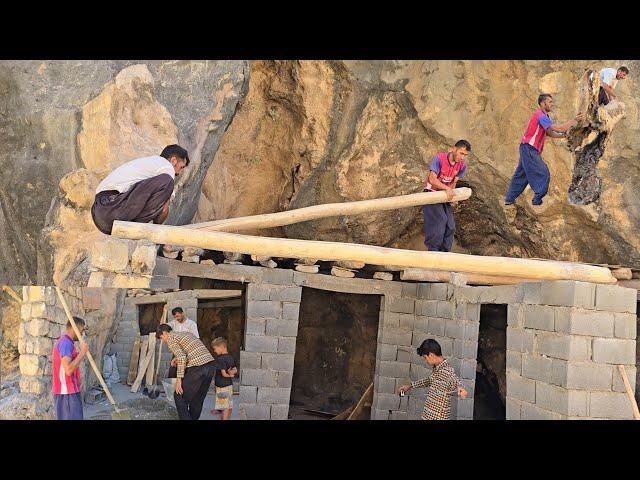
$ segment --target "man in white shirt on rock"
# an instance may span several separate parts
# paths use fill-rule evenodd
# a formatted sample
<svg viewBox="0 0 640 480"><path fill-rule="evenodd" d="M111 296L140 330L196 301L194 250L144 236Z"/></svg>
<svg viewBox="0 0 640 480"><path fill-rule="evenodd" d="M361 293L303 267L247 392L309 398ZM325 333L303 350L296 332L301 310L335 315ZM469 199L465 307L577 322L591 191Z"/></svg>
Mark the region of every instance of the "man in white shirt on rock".
<svg viewBox="0 0 640 480"><path fill-rule="evenodd" d="M114 220L118 220L145 223L152 221L157 224L162 224L169 215L169 202L175 194L174 189L175 179L190 162L187 151L178 145L169 145L159 155L135 159L120 166L112 172L98 185L94 202L91 210L94 223L101 232L111 235Z"/></svg>
<svg viewBox="0 0 640 480"><path fill-rule="evenodd" d="M180 307L176 307L172 309L172 315L175 319L167 323L174 333L180 333L187 332L192 334L199 339L199 334L197 324L186 316L182 308ZM174 356L171 360L167 378L176 378L177 370L177 360Z"/></svg>
<svg viewBox="0 0 640 480"><path fill-rule="evenodd" d="M625 66L620 66L617 70L613 68L605 68L600 71L600 80L601 84L599 92L598 101L599 105L607 105L612 100L618 99L614 91L618 81L626 78L629 73L629 69Z"/></svg>

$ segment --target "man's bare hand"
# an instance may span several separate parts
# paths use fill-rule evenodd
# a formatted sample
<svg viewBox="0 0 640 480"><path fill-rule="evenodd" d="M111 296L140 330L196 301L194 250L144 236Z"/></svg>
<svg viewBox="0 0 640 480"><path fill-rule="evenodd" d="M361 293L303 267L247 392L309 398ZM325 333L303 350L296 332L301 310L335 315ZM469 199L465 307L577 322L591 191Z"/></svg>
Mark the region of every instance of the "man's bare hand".
<svg viewBox="0 0 640 480"><path fill-rule="evenodd" d="M445 190L447 197L447 198L449 201L453 199L455 196L455 194L453 190L454 189L448 188Z"/></svg>
<svg viewBox="0 0 640 480"><path fill-rule="evenodd" d="M171 359L170 364L170 365L174 367L177 366L177 360L178 359L175 358Z"/></svg>
<svg viewBox="0 0 640 480"><path fill-rule="evenodd" d="M182 381L179 377L176 381L175 390L175 392L181 395L183 394Z"/></svg>
<svg viewBox="0 0 640 480"><path fill-rule="evenodd" d="M228 368L227 373L230 375L234 376L236 375L238 371L236 367L233 367L229 369Z"/></svg>
<svg viewBox="0 0 640 480"><path fill-rule="evenodd" d="M82 341L80 343L80 354L81 356L85 356L88 351L88 345L86 342Z"/></svg>
<svg viewBox="0 0 640 480"><path fill-rule="evenodd" d="M413 387L409 384L405 385L403 385L399 388L398 393L405 393L411 390L412 388Z"/></svg>
<svg viewBox="0 0 640 480"><path fill-rule="evenodd" d="M463 399L464 399L467 397L468 393L463 387L458 387L458 396Z"/></svg>

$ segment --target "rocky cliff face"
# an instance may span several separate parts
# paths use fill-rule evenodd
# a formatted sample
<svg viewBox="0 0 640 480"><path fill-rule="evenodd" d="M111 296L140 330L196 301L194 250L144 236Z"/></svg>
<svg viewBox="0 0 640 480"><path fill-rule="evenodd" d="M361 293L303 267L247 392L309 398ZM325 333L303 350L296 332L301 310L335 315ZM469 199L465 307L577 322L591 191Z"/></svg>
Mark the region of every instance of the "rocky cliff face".
<svg viewBox="0 0 640 480"><path fill-rule="evenodd" d="M306 61L298 62L252 62L249 92L223 139L204 184L196 220L207 220L296 208L326 202L348 201L418 192L434 152L446 148L462 137L473 143L464 185L472 187L474 196L457 207L456 251L476 254L539 257L577 261L640 264L640 198L635 193L640 184L638 111L640 92L633 77L618 84L620 99L626 106L626 115L615 127L598 166L603 183L600 198L586 206L570 206L567 195L572 182L575 159L562 140L547 140L543 157L550 166L552 178L546 211L535 214L529 206L533 194L528 188L518 202L515 222L508 223L501 202L518 160L518 144L531 114L535 111L537 95L543 91L554 95L556 106L551 118L562 122L574 117L578 100L578 82L586 69L620 65L620 61L525 61L326 62ZM310 222L276 229L268 234L299 238L347 241L424 250L420 209L404 210ZM632 72L638 72L639 62L626 62Z"/></svg>
<svg viewBox="0 0 640 480"><path fill-rule="evenodd" d="M573 117L578 99L578 82L586 69L620 65L620 61L338 61L170 62L71 62L0 62L0 132L5 139L0 148L7 174L0 179L0 279L10 283L63 281L80 284L87 280L87 246L100 236L88 215L95 185L112 168L139 155L158 153L166 143L177 141L188 147L194 163L180 181L169 223L178 224L290 209L321 203L354 200L418 192L433 153L464 137L473 144L465 184L473 189L473 197L457 207L456 251L478 254L533 257L640 265L640 198L636 193L640 180L638 111L640 94L636 77L640 62L625 62L631 69L630 79L619 82L620 99L625 105L625 115L613 129L597 166L603 183L598 199L585 205L569 204L575 159L563 140L547 140L543 157L550 166L552 181L545 211L536 213L530 208L531 190L527 190L518 202L516 219L509 223L500 204L518 160L518 143L540 92L553 93L556 107L551 117L561 122ZM303 223L260 233L271 235L356 242L424 250L419 208Z"/></svg>

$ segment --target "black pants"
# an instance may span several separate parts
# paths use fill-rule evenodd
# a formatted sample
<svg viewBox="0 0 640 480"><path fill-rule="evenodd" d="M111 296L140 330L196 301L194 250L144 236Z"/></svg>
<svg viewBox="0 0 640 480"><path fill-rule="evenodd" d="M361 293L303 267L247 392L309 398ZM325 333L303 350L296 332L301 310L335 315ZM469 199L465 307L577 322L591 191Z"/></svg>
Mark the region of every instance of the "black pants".
<svg viewBox="0 0 640 480"><path fill-rule="evenodd" d="M598 100L598 104L605 105L606 105L610 102L608 95L602 86L601 88L600 86Z"/></svg>
<svg viewBox="0 0 640 480"><path fill-rule="evenodd" d="M455 229L455 221L453 213L453 206L449 203L443 203L441 204L429 204L423 206L424 229L425 237L425 245L429 251L437 251L450 252L453 246Z"/></svg>
<svg viewBox="0 0 640 480"><path fill-rule="evenodd" d="M182 381L183 394L174 393L174 399L180 420L199 420L202 410L203 404L215 372L215 364L213 361L201 366L186 368L184 377Z"/></svg>
<svg viewBox="0 0 640 480"><path fill-rule="evenodd" d="M170 198L174 188L174 179L165 173L134 184L127 192L108 191L100 192L96 195L91 211L94 223L101 232L110 235L114 220L128 221L146 223L156 219L162 212L163 207Z"/></svg>

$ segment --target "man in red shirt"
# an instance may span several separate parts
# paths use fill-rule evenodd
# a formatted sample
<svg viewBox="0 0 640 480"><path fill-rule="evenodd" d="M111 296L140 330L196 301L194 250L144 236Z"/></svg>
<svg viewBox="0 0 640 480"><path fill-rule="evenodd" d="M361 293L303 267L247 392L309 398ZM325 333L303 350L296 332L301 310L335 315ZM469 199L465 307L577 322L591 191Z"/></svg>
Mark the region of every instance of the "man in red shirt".
<svg viewBox="0 0 640 480"><path fill-rule="evenodd" d="M69 321L65 333L56 342L53 349L52 390L56 415L57 420L83 420L83 409L80 386L80 376L79 367L88 350L88 345L76 335ZM86 328L83 318L73 317L81 334ZM80 340L80 353L76 351L74 344L76 340Z"/></svg>
<svg viewBox="0 0 640 480"><path fill-rule="evenodd" d="M518 165L514 173L507 193L505 197L505 206L511 206L529 183L534 193L532 203L535 207L543 204L542 199L547 194L550 181L550 171L541 156L547 134L553 138L564 138L570 128L576 126L578 121L582 120L584 116L581 112L575 118L560 125L555 125L548 115L553 109L553 99L551 94L541 94L538 98L539 108L531 117L524 135L520 142L520 156Z"/></svg>
<svg viewBox="0 0 640 480"><path fill-rule="evenodd" d="M462 139L455 143L454 148L448 152L438 152L433 158L428 176L424 183L424 191L433 191L444 190L449 200L453 199L454 195L453 191L459 178L464 176L466 169L466 164L464 160L471 150L471 144L466 140ZM425 240L425 245L429 251L439 251L450 252L453 244L455 228L452 203L445 203L424 205L423 209Z"/></svg>

